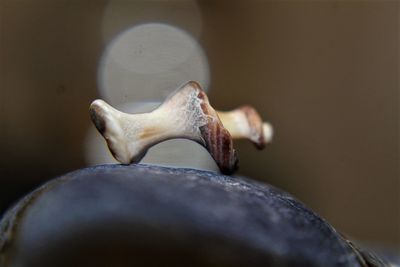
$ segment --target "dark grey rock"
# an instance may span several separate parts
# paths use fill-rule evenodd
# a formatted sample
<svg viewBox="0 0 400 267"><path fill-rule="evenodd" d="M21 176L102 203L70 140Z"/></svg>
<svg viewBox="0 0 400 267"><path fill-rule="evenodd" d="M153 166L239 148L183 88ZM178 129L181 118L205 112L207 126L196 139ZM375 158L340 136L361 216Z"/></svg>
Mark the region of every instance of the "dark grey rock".
<svg viewBox="0 0 400 267"><path fill-rule="evenodd" d="M141 165L104 165L72 172L45 184L23 199L7 212L1 222L0 239L0 262L5 266L21 267L50 266L310 266L360 266L360 255L326 222L290 195L269 185L258 183L245 178L224 176L212 172Z"/></svg>

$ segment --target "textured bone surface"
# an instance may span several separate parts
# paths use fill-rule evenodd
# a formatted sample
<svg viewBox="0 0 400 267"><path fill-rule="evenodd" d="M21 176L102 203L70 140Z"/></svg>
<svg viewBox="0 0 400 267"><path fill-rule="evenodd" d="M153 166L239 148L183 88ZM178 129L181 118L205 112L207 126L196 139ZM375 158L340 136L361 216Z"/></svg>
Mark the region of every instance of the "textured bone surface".
<svg viewBox="0 0 400 267"><path fill-rule="evenodd" d="M169 97L165 101L161 106L149 113L135 114L126 114L115 109L102 100L96 100L91 104L90 109L91 118L99 132L103 135L113 156L122 163L127 164L140 161L150 147L165 140L176 138L183 138L190 139L202 145L208 150L222 172L228 174L234 172L237 167L237 159L230 133L224 127L216 112L211 106L206 95L201 89L198 83L194 82L188 82L176 91Z"/></svg>

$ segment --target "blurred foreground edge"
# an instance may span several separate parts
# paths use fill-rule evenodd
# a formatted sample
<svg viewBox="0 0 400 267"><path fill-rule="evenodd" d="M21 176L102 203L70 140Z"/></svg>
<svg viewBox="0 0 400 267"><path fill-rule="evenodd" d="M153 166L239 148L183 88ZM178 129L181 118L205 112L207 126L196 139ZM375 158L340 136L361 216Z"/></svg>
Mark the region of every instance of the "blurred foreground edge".
<svg viewBox="0 0 400 267"><path fill-rule="evenodd" d="M338 233L329 224L290 195L270 185L259 183L243 177L232 177L199 170L140 165L102 165L75 171L48 182L22 199L4 215L0 224L0 267L93 266L322 266L391 266L371 253L362 252Z"/></svg>

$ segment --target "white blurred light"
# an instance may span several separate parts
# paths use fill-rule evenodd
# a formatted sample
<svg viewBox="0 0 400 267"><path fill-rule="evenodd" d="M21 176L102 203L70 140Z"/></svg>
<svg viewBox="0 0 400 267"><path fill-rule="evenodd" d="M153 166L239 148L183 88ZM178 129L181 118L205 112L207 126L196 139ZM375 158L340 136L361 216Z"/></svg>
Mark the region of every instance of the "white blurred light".
<svg viewBox="0 0 400 267"><path fill-rule="evenodd" d="M157 23L150 23L136 26L123 32L114 39L107 48L102 58L99 68L98 77L100 92L102 98L114 105L135 101L161 101L181 84L189 80L197 80L206 91L209 84L209 67L205 54L195 39L185 32L173 26Z"/></svg>
<svg viewBox="0 0 400 267"><path fill-rule="evenodd" d="M154 164L166 166L183 167L202 169L217 171L219 169L206 149L193 141L181 139L173 139L161 143L151 148L141 162L141 163ZM117 163L109 151L105 141L101 135L97 131L94 126L91 126L88 132L85 145L85 156L87 165L90 166L100 164ZM119 106L118 109L128 113L134 113L149 112L161 104L158 102L144 102L142 103L130 103Z"/></svg>
<svg viewBox="0 0 400 267"><path fill-rule="evenodd" d="M110 47L107 56L116 63L129 71L140 74L153 74L167 71L186 61L194 51L197 45L185 32L178 30L174 27L162 24L143 24L126 31L117 38Z"/></svg>
<svg viewBox="0 0 400 267"><path fill-rule="evenodd" d="M103 39L107 43L115 37L119 33L129 28L133 25L137 25L145 23L158 22L170 25L175 25L189 33L196 38L200 35L202 28L202 16L201 11L195 0L173 1L148 1L126 0L110 0L105 8L105 9L102 21L102 29Z"/></svg>

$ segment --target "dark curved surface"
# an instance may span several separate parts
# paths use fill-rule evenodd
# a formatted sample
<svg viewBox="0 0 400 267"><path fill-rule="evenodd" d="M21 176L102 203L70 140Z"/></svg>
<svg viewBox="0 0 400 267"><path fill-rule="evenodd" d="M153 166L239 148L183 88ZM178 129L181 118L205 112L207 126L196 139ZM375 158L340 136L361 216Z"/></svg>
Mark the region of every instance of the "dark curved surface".
<svg viewBox="0 0 400 267"><path fill-rule="evenodd" d="M102 165L73 172L48 182L23 199L5 215L1 223L0 238L0 256L4 266L283 266L360 266L352 249L331 226L290 195L269 185L258 183L245 178L224 176L212 172L141 165Z"/></svg>

